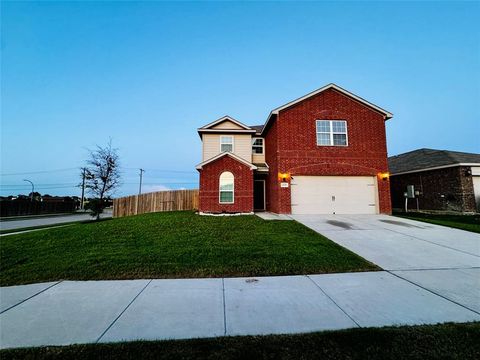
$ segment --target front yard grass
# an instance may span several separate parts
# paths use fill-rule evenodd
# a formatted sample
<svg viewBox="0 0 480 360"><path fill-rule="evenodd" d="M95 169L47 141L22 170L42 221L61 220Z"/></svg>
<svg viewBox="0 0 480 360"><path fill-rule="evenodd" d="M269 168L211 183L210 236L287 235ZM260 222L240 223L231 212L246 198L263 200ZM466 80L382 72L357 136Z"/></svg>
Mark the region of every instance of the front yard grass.
<svg viewBox="0 0 480 360"><path fill-rule="evenodd" d="M473 232L480 233L480 215L444 215L436 214L414 213L397 213L393 215L410 219L415 220L451 227Z"/></svg>
<svg viewBox="0 0 480 360"><path fill-rule="evenodd" d="M162 341L142 341L111 344L99 344L17 349L0 351L1 360L18 359L139 359L147 360L152 359L220 359L224 360L243 359L273 359L277 360L312 359L350 359L390 360L405 359L458 359L467 360L480 358L480 323L469 324L447 324L435 325L353 329L295 335L287 335L228 337L205 339Z"/></svg>
<svg viewBox="0 0 480 360"><path fill-rule="evenodd" d="M371 263L295 221L266 221L254 216L214 217L197 215L192 212L166 212L148 214L89 223L77 224L65 227L7 236L0 238L0 286L6 286L46 281L67 280L218 277L306 274L379 270L377 266Z"/></svg>

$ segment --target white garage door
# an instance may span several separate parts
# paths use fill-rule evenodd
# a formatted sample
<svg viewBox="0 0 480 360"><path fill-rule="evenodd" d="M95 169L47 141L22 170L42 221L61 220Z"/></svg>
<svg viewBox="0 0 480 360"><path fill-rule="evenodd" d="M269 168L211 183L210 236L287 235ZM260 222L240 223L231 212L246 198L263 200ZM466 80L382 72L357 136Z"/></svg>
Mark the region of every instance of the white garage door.
<svg viewBox="0 0 480 360"><path fill-rule="evenodd" d="M472 166L471 168L473 185L474 189L474 193L477 209L478 212L480 212L480 167L476 167Z"/></svg>
<svg viewBox="0 0 480 360"><path fill-rule="evenodd" d="M376 177L350 176L293 176L291 183L291 194L292 214L377 214L376 197Z"/></svg>
<svg viewBox="0 0 480 360"><path fill-rule="evenodd" d="M473 182L475 199L476 200L477 210L478 211L480 212L480 176L473 176L472 178Z"/></svg>

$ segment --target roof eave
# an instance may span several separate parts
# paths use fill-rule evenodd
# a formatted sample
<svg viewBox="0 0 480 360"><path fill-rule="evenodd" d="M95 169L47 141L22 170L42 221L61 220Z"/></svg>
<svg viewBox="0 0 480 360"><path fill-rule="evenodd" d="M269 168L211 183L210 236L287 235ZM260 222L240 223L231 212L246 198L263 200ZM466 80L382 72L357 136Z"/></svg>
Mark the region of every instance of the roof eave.
<svg viewBox="0 0 480 360"><path fill-rule="evenodd" d="M231 134L257 134L256 130L254 129L249 130L243 129L208 129L198 128L197 131L199 135L200 138L202 138L202 134L205 133L220 134L218 133Z"/></svg>
<svg viewBox="0 0 480 360"><path fill-rule="evenodd" d="M437 166L426 168L415 169L411 170L403 171L395 173L391 172L390 176L395 176L413 173L429 171L436 170L453 167L468 166L480 166L480 163L452 163L454 164L449 164Z"/></svg>
<svg viewBox="0 0 480 360"><path fill-rule="evenodd" d="M200 133L206 133L210 132L215 133L224 132L243 133L254 133L258 132L254 129L209 129L199 128L196 130Z"/></svg>
<svg viewBox="0 0 480 360"><path fill-rule="evenodd" d="M198 170L202 170L204 166L221 158L225 156L229 156L238 161L249 167L250 167L251 170L256 170L257 166L238 156L230 152L225 152L217 155L197 165L196 168Z"/></svg>
<svg viewBox="0 0 480 360"><path fill-rule="evenodd" d="M205 125L198 129L207 129L215 125L225 121L230 121L236 124L244 129L249 130L255 130L248 126L228 115L226 115L210 123Z"/></svg>

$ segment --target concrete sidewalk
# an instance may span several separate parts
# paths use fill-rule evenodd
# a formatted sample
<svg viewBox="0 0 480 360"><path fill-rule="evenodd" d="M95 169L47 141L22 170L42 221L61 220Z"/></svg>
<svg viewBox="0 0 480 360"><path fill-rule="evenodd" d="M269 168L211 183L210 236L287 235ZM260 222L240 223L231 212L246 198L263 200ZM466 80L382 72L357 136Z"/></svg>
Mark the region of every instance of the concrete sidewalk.
<svg viewBox="0 0 480 360"><path fill-rule="evenodd" d="M450 269L462 273L462 287L453 290L440 281L432 285L431 278L439 279L431 270L422 270L423 284L415 284L410 280L409 271L352 273L299 276L244 278L136 280L114 281L67 281L0 288L0 348L104 342L145 339L178 339L232 335L252 335L296 333L359 327L412 324L431 324L450 321L457 322L480 321L480 295L477 281L480 277L480 269Z"/></svg>

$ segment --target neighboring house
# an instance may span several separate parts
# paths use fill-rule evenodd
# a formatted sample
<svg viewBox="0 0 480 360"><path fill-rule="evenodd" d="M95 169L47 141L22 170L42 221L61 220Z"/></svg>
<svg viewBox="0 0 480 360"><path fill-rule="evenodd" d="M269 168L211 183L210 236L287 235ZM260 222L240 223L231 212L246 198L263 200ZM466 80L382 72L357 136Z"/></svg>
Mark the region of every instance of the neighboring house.
<svg viewBox="0 0 480 360"><path fill-rule="evenodd" d="M467 213L478 211L480 207L480 154L442 150L426 149L420 149L388 158L391 175L390 179L393 209L405 209L405 194L409 185L413 185L415 198L408 199L408 210L417 210L417 199L419 210L452 211Z"/></svg>
<svg viewBox="0 0 480 360"><path fill-rule="evenodd" d="M202 161L197 167L200 174L199 213L248 213L265 210L277 213L294 214L362 214L391 213L390 189L388 175L385 122L392 114L333 84L330 84L271 111L263 126L248 126L228 116L223 117L198 129L203 144Z"/></svg>

